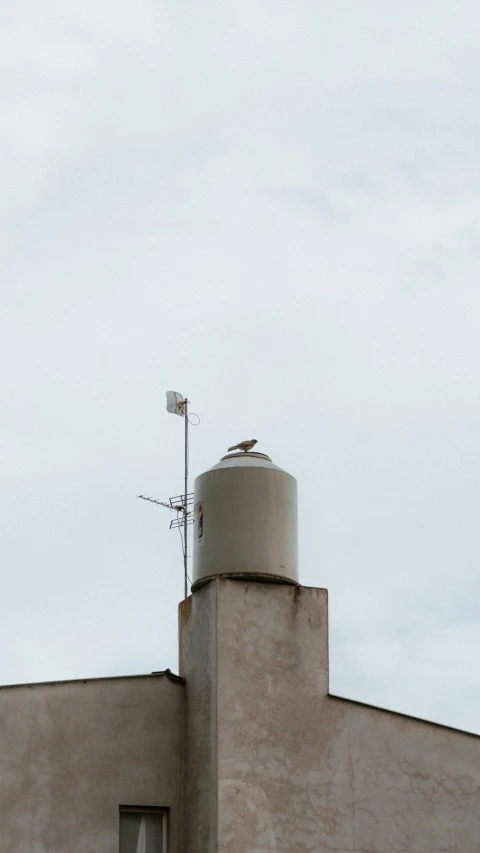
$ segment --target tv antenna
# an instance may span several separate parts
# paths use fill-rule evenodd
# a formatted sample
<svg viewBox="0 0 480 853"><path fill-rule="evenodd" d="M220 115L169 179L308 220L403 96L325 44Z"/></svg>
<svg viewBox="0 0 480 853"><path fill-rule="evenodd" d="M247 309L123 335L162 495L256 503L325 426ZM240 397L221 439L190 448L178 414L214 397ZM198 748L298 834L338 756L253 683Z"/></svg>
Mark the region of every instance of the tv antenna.
<svg viewBox="0 0 480 853"><path fill-rule="evenodd" d="M177 392L169 391L166 394L167 400L166 411L181 416L184 420L185 425L184 438L184 494L168 498L167 502L143 495L138 495L139 498L164 507L176 512L176 516L170 523L169 529L179 529L182 541L182 548L184 567L184 587L185 599L188 594L188 526L194 523L193 512L194 495L188 491L189 448L188 425L197 426L201 419L194 413L189 413L188 407L190 401ZM193 416L199 419L195 422L189 419Z"/></svg>

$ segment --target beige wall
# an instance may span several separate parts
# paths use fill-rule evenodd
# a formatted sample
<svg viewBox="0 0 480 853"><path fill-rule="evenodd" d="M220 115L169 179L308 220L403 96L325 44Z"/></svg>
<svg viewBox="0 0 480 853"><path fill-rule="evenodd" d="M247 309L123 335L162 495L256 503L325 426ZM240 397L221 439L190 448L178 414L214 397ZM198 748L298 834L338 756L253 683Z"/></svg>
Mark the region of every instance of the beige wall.
<svg viewBox="0 0 480 853"><path fill-rule="evenodd" d="M181 749L183 730L184 685L165 676L139 676L0 688L0 853L118 853L119 805L146 805L171 807L171 853L181 852Z"/></svg>
<svg viewBox="0 0 480 853"><path fill-rule="evenodd" d="M216 851L218 809L217 784L217 608L215 583L209 583L180 604L180 672L189 676L185 686L187 715L185 725L185 798L184 850L190 853L208 853Z"/></svg>
<svg viewBox="0 0 480 853"><path fill-rule="evenodd" d="M478 853L480 849L480 737L334 697L328 697L324 704L322 718L327 737L318 747L318 774L315 778L315 791L307 784L309 805L321 817L321 830L318 835L320 850L383 853Z"/></svg>
<svg viewBox="0 0 480 853"><path fill-rule="evenodd" d="M182 674L187 677L187 718L195 728L195 740L191 743L185 772L195 774L204 792L210 792L209 815L214 814L214 800L219 804L215 838L195 845L195 827L202 827L205 800L190 801L186 829L196 853L368 853L480 853L480 738L417 720L328 696L327 625L327 591L256 582L216 580L193 595L193 603L183 605ZM217 761L205 765L201 757L209 739ZM209 703L196 701L209 684ZM216 719L216 734L211 731L212 719ZM202 636L202 644L194 643L195 636Z"/></svg>
<svg viewBox="0 0 480 853"><path fill-rule="evenodd" d="M291 843L298 826L291 824L292 774L308 772L317 763L312 748L313 722L319 715L321 699L327 694L327 606L325 590L305 589L289 585L217 579L196 592L191 600L181 604L181 673L187 680L187 730L195 729L195 740L189 739L186 758L186 779L195 777L197 789L204 792L204 798L186 796L186 849L191 853L214 853L218 850L236 853L262 853L276 849L277 834L282 831L285 846L277 849L295 850ZM214 815L218 807L218 819L209 830L207 846L204 827L205 814ZM211 740L215 760L206 763L203 758L206 741ZM209 686L208 703L198 698ZM286 817L290 817L290 827L282 829ZM215 732L211 730L212 718L216 721Z"/></svg>
<svg viewBox="0 0 480 853"><path fill-rule="evenodd" d="M187 683L162 675L0 688L0 853L118 853L118 805L168 806L171 810L170 853L480 853L480 738L457 731L328 695L327 591L281 584L215 579L196 592L180 606L181 672Z"/></svg>

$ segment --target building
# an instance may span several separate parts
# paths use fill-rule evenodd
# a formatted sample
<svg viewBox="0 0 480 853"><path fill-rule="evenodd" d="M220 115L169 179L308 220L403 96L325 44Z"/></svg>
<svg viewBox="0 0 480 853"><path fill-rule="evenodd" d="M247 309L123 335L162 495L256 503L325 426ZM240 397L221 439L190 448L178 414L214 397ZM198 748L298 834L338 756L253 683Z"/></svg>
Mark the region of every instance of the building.
<svg viewBox="0 0 480 853"><path fill-rule="evenodd" d="M480 736L330 695L328 687L328 611L326 590L302 587L296 579L296 481L261 454L232 454L197 479L195 489L195 562L193 591L179 610L180 676L165 671L151 675L12 686L0 688L0 853L168 853L410 853L478 853L480 849Z"/></svg>

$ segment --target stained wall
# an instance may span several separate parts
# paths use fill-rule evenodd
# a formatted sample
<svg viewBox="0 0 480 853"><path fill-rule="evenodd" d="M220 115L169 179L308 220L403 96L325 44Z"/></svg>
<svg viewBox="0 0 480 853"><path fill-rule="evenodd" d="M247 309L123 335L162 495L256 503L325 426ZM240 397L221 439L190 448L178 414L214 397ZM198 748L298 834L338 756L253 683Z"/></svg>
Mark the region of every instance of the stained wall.
<svg viewBox="0 0 480 853"><path fill-rule="evenodd" d="M170 808L170 853L182 852L182 768L184 685L166 676L153 675L19 686L0 688L0 853L119 853L119 805L160 806Z"/></svg>
<svg viewBox="0 0 480 853"><path fill-rule="evenodd" d="M328 695L327 595L325 590L257 582L216 579L194 594L195 607L184 613L182 673L187 677L187 719L195 718L195 742L190 741L186 770L188 778L193 768L202 790L209 793L209 815L214 813L214 800L219 804L215 838L191 848L197 853L358 853L473 853L480 851L480 738ZM205 814L201 799L190 803L186 827L192 839ZM200 759L208 739L216 759L205 765ZM202 683L209 692L208 704L188 701L199 696ZM202 645L191 642L197 632L203 636ZM209 625L208 632L198 629L202 622Z"/></svg>

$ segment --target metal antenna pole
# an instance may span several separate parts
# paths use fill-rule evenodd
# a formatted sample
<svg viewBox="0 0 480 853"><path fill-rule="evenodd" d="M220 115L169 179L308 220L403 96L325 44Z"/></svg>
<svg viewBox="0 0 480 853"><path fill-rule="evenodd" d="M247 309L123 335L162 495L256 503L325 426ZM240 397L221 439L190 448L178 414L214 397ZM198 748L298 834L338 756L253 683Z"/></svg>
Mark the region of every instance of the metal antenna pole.
<svg viewBox="0 0 480 853"><path fill-rule="evenodd" d="M184 504L184 585L185 599L188 595L188 575L187 546L188 527L187 520L188 481L188 401L185 397L184 406L185 428L185 471Z"/></svg>

